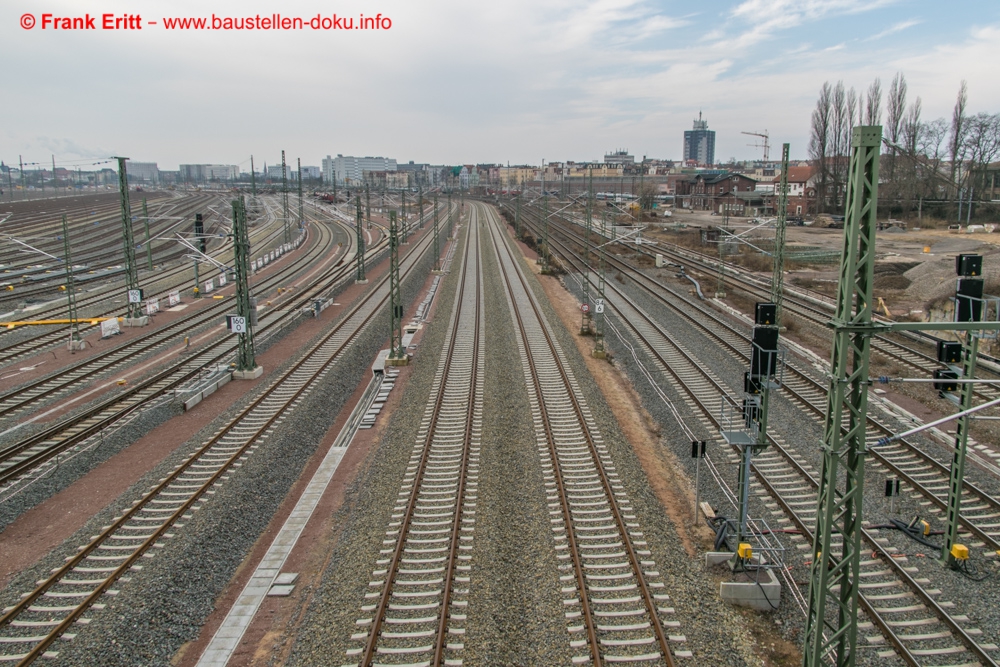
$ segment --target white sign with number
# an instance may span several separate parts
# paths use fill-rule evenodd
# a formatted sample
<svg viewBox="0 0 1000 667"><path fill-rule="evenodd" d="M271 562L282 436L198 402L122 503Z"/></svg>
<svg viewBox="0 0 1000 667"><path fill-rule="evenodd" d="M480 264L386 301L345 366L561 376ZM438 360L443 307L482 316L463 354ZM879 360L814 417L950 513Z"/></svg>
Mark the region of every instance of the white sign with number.
<svg viewBox="0 0 1000 667"><path fill-rule="evenodd" d="M219 286L221 287L225 285L227 281L227 279L225 273L221 273L219 277Z"/></svg>
<svg viewBox="0 0 1000 667"><path fill-rule="evenodd" d="M143 298L143 291L140 289L132 289L128 291L128 303L141 303Z"/></svg>
<svg viewBox="0 0 1000 667"><path fill-rule="evenodd" d="M247 322L245 317L237 316L227 316L229 330L233 333L237 333L239 334L246 333L247 329Z"/></svg>
<svg viewBox="0 0 1000 667"><path fill-rule="evenodd" d="M147 315L153 315L159 311L159 303L158 298L152 298L146 301L146 309Z"/></svg>
<svg viewBox="0 0 1000 667"><path fill-rule="evenodd" d="M605 306L604 299L595 299L595 313L600 314L604 313Z"/></svg>
<svg viewBox="0 0 1000 667"><path fill-rule="evenodd" d="M214 287L214 280L210 280L204 283L204 292L207 293L213 291Z"/></svg>
<svg viewBox="0 0 1000 667"><path fill-rule="evenodd" d="M181 302L179 291L173 291L168 294L168 303L170 307L177 305Z"/></svg>

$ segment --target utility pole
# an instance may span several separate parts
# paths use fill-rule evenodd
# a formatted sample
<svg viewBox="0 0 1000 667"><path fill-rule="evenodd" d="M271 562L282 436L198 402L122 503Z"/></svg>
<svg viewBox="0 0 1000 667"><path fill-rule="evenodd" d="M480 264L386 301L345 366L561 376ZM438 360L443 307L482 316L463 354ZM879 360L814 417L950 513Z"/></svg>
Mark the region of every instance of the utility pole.
<svg viewBox="0 0 1000 667"><path fill-rule="evenodd" d="M356 263L356 284L365 284L368 282L365 275L365 238L362 229L362 225L363 221L360 196L356 196L356 244L357 248Z"/></svg>
<svg viewBox="0 0 1000 667"><path fill-rule="evenodd" d="M433 272L441 272L439 238L439 212L438 195L435 193L433 224L433 251L434 265Z"/></svg>
<svg viewBox="0 0 1000 667"><path fill-rule="evenodd" d="M289 243L291 239L291 232L289 222L288 195L286 163L284 149L281 153L282 159L281 165L282 169L282 196L283 208L284 230L284 242Z"/></svg>
<svg viewBox="0 0 1000 667"><path fill-rule="evenodd" d="M8 166L7 174L8 186L8 200L12 202L13 200L13 190L12 181L11 170Z"/></svg>
<svg viewBox="0 0 1000 667"><path fill-rule="evenodd" d="M302 230L304 222L303 195L302 180L301 159L297 157L298 175L298 213L299 221L298 228Z"/></svg>
<svg viewBox="0 0 1000 667"><path fill-rule="evenodd" d="M408 364L408 359L402 344L402 325L403 307L401 295L399 272L399 248L396 211L392 209L389 213L390 229L389 237L390 245L390 320L391 324L390 341L390 351L386 364L398 366Z"/></svg>
<svg viewBox="0 0 1000 667"><path fill-rule="evenodd" d="M148 211L147 204L147 200L144 196L142 206L145 230L145 241L147 257L148 270L152 271L153 267L150 230Z"/></svg>
<svg viewBox="0 0 1000 667"><path fill-rule="evenodd" d="M542 215L542 238L539 247L539 255L538 262L540 265L540 273L547 276L550 272L548 253L548 205L547 194L545 188L545 162L543 158L542 163L541 183L543 208Z"/></svg>
<svg viewBox="0 0 1000 667"><path fill-rule="evenodd" d="M780 327L782 316L784 261L784 256L787 220L788 184L788 176L790 144L784 143L782 147L782 155L781 172L778 196L778 206L775 235L771 292L771 299L776 308L775 323Z"/></svg>
<svg viewBox="0 0 1000 667"><path fill-rule="evenodd" d="M69 240L69 228L66 215L62 214L62 226L64 245L64 258L66 277L66 289L71 333L68 347L73 354L78 349L82 349L82 342L79 335L78 317L75 296L75 285L72 265L71 248Z"/></svg>
<svg viewBox="0 0 1000 667"><path fill-rule="evenodd" d="M824 435L822 467L814 541L803 654L803 667L822 667L831 653L836 667L852 667L856 662L857 622L860 575L860 549L868 396L870 340L874 333L872 299L875 252L877 195L882 126L857 126L853 131L846 200L844 238L835 313L831 323L834 336ZM832 552L832 538L836 533L842 537L842 554L837 558ZM841 468L845 478L840 489Z"/></svg>
<svg viewBox="0 0 1000 667"><path fill-rule="evenodd" d="M135 246L132 227L126 168L126 157L116 157L118 167L123 243L127 297L127 317L126 322L131 326L135 325L144 326L149 320L142 315L141 306L143 295L138 286L137 269L135 261Z"/></svg>
<svg viewBox="0 0 1000 667"><path fill-rule="evenodd" d="M422 192L422 186L418 190L418 203L417 224L421 229L423 225L422 219L424 202Z"/></svg>
<svg viewBox="0 0 1000 667"><path fill-rule="evenodd" d="M455 214L452 208L452 194L449 190L448 201L448 220L450 225L449 230L449 235L447 238L448 241L453 241L455 236Z"/></svg>
<svg viewBox="0 0 1000 667"><path fill-rule="evenodd" d="M370 188L369 183L365 182L365 187L366 209L367 229L371 230L371 213L370 192Z"/></svg>
<svg viewBox="0 0 1000 667"><path fill-rule="evenodd" d="M598 295L595 300L594 313L594 338L595 344L592 353L593 358L605 359L607 355L604 344L605 293L605 251L603 247L604 239L607 234L607 214L605 211L602 216L601 233L601 247L597 251L599 258L598 289Z"/></svg>
<svg viewBox="0 0 1000 667"><path fill-rule="evenodd" d="M407 235L406 203L405 200L405 190L401 190L401 228L402 244L408 244Z"/></svg>
<svg viewBox="0 0 1000 667"><path fill-rule="evenodd" d="M251 163L251 176L252 194L255 204L257 195L256 188L256 182L254 164L253 156L251 155L250 159Z"/></svg>
<svg viewBox="0 0 1000 667"><path fill-rule="evenodd" d="M960 520L961 498L963 492L964 474L968 443L968 434L972 416L965 414L958 420L951 468L946 523L944 534L945 540L940 556L941 563L950 566L956 565L956 559L953 553L953 548L957 543ZM966 344L963 348L963 379L972 380L977 366L978 348L981 332L970 331L966 333ZM971 409L975 385L971 382L962 383L959 405L961 413Z"/></svg>
<svg viewBox="0 0 1000 667"><path fill-rule="evenodd" d="M580 335L591 335L591 322L589 285L590 277L590 250L592 223L592 190L593 184L592 168L589 172L589 180L585 218L585 236L583 262L582 301L581 307L582 311Z"/></svg>
<svg viewBox="0 0 1000 667"><path fill-rule="evenodd" d="M199 274L199 262L196 256L193 260L194 264L194 283L193 294L195 298L200 298L201 294L201 290Z"/></svg>
<svg viewBox="0 0 1000 667"><path fill-rule="evenodd" d="M520 221L521 209L522 193L520 190L516 199L515 210L514 228L515 234L515 240L520 239ZM523 189L523 183L522 185L522 191Z"/></svg>
<svg viewBox="0 0 1000 667"><path fill-rule="evenodd" d="M256 311L249 284L249 271L250 243L247 227L245 203L242 196L232 202L234 259L236 278L237 317L230 319L230 331L238 335L238 349L236 370L233 375L233 379L255 379L263 374L263 369L255 363L254 330L256 323Z"/></svg>
<svg viewBox="0 0 1000 667"><path fill-rule="evenodd" d="M27 198L26 177L24 171L23 163L23 159L21 155L19 155L19 169L21 181L22 191L22 200ZM95 189L96 187L96 174L95 176Z"/></svg>
<svg viewBox="0 0 1000 667"><path fill-rule="evenodd" d="M54 192L54 196L58 196L58 181L56 177L56 169L54 157L53 153L51 157L52 163L53 187Z"/></svg>

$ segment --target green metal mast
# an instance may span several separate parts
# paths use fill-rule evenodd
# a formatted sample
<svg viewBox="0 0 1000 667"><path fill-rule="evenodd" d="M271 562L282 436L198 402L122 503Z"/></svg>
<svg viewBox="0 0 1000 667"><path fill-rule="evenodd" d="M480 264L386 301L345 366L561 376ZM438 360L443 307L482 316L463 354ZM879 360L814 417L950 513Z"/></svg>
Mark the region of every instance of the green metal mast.
<svg viewBox="0 0 1000 667"><path fill-rule="evenodd" d="M782 150L781 174L778 195L778 206L775 235L773 271L771 290L771 299L776 307L776 324L780 326L782 315L784 263L784 256L787 220L788 186L788 176L790 144L784 143Z"/></svg>
<svg viewBox="0 0 1000 667"><path fill-rule="evenodd" d="M251 174L252 196L256 202L257 191L256 193L256 182L254 164L253 158L252 154L250 158L251 164Z"/></svg>
<svg viewBox="0 0 1000 667"><path fill-rule="evenodd" d="M422 187L418 189L418 203L417 224L421 229L423 225L422 219L423 213L423 206L424 204L423 200Z"/></svg>
<svg viewBox="0 0 1000 667"><path fill-rule="evenodd" d="M606 351L604 345L605 292L605 252L603 248L598 248L597 252L599 259L598 288L598 295L595 300L594 315L594 337L595 345L591 355L596 358L606 358ZM602 246L607 235L607 213L602 214L601 233L601 240Z"/></svg>
<svg viewBox="0 0 1000 667"><path fill-rule="evenodd" d="M825 666L825 657L831 652L836 667L854 666L856 662L857 620L860 577L860 545L866 447L865 437L868 390L870 339L873 333L872 287L874 270L877 198L881 126L858 126L853 129L851 156L847 187L844 240L835 314L831 323L834 333L828 401L824 432L823 457L805 633L803 665L809 667ZM832 539L835 534L842 536L842 553L836 558L832 552ZM845 477L842 489L837 489L842 469Z"/></svg>
<svg viewBox="0 0 1000 667"><path fill-rule="evenodd" d="M138 290L138 283L134 241L127 181L126 163L127 157L116 157L118 164L118 169L124 254L126 289L130 292ZM141 303L127 300L127 318L141 318Z"/></svg>
<svg viewBox="0 0 1000 667"><path fill-rule="evenodd" d="M449 190L448 201L448 222L450 226L448 239L449 241L454 239L455 231L455 222L454 218L455 214L452 208L452 194Z"/></svg>
<svg viewBox="0 0 1000 667"><path fill-rule="evenodd" d="M64 213L62 219L62 228L64 244L64 258L66 277L66 286L68 309L68 316L70 321L71 332L69 345L71 352L75 352L80 343L77 309L75 297L75 286L72 265L71 248L69 240L69 229L67 217Z"/></svg>
<svg viewBox="0 0 1000 667"><path fill-rule="evenodd" d="M370 186L366 181L365 186L366 210L367 229L371 230L371 215L370 192Z"/></svg>
<svg viewBox="0 0 1000 667"><path fill-rule="evenodd" d="M968 443L968 438L971 416L967 414L959 418L957 428L951 468L944 544L940 556L941 563L945 565L955 565L956 561L952 553L952 548L957 542L960 519L961 500ZM969 330L966 334L966 344L963 348L963 379L972 380L976 370L980 332ZM968 382L962 384L959 403L961 412L968 411L972 406L975 384Z"/></svg>
<svg viewBox="0 0 1000 667"><path fill-rule="evenodd" d="M545 182L544 159L542 165L541 185L543 210L542 211L542 237L539 248L539 256L540 272L547 275L550 271L548 252L549 223L548 216L548 205L547 194L545 190Z"/></svg>
<svg viewBox="0 0 1000 667"><path fill-rule="evenodd" d="M299 219L298 228L302 229L304 221L303 197L301 163L301 159L297 157L298 175L298 215Z"/></svg>
<svg viewBox="0 0 1000 667"><path fill-rule="evenodd" d="M248 233L244 197L232 201L233 219L233 235L236 282L237 315L245 320L245 332L238 334L239 339L236 371L251 371L256 368L252 314L253 305L249 282L250 241Z"/></svg>
<svg viewBox="0 0 1000 667"><path fill-rule="evenodd" d="M435 193L433 224L433 250L434 266L433 271L438 272L441 270L440 259L439 226L439 210L438 195Z"/></svg>
<svg viewBox="0 0 1000 667"><path fill-rule="evenodd" d="M407 244L407 224L406 213L405 190L401 190L401 235L403 244Z"/></svg>
<svg viewBox="0 0 1000 667"><path fill-rule="evenodd" d="M515 239L520 239L520 221L521 207L523 184L518 193L515 206L515 216L514 223Z"/></svg>
<svg viewBox="0 0 1000 667"><path fill-rule="evenodd" d="M282 195L283 209L284 231L284 242L287 243L291 241L291 234L289 222L288 197L287 178L285 152L283 149L281 153L282 159L281 163L282 169Z"/></svg>
<svg viewBox="0 0 1000 667"><path fill-rule="evenodd" d="M403 308L401 294L399 272L399 248L396 211L392 210L389 213L390 230L389 234L390 248L390 319L391 323L389 359L399 363L406 359L405 350L402 345L402 322Z"/></svg>
<svg viewBox="0 0 1000 667"><path fill-rule="evenodd" d="M363 221L360 196L356 196L356 244L357 248L356 263L356 283L362 284L367 283L365 272L365 238L363 234L362 227Z"/></svg>
<svg viewBox="0 0 1000 667"><path fill-rule="evenodd" d="M592 193L593 183L592 168L589 172L589 179L587 201L585 213L585 235L583 263L582 301L583 307L580 334L587 335L591 334L590 291L590 251L592 224L592 208L593 202Z"/></svg>
<svg viewBox="0 0 1000 667"><path fill-rule="evenodd" d="M142 206L145 230L145 243L146 249L148 270L152 271L153 267L150 230L147 203L146 199L144 196Z"/></svg>

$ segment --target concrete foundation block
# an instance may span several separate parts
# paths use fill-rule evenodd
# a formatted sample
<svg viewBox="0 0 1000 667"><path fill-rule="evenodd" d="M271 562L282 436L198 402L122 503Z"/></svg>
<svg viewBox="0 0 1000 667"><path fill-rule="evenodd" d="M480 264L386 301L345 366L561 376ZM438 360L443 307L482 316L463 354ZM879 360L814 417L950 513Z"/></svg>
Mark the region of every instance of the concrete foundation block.
<svg viewBox="0 0 1000 667"><path fill-rule="evenodd" d="M781 594L781 585L771 568L747 572L737 575L741 580L720 582L720 596L724 602L763 611L773 611L779 607ZM707 552L705 556L706 567L725 563L732 559L733 554L728 552ZM756 555L752 560L759 562Z"/></svg>
<svg viewBox="0 0 1000 667"><path fill-rule="evenodd" d="M262 376L263 372L263 367L258 365L251 370L241 371L233 371L232 376L233 380L253 380Z"/></svg>
<svg viewBox="0 0 1000 667"><path fill-rule="evenodd" d="M123 326L128 327L143 327L149 324L149 316L139 316L141 317L128 318L124 318L122 321Z"/></svg>
<svg viewBox="0 0 1000 667"><path fill-rule="evenodd" d="M82 340L70 340L67 346L67 349L72 351L81 350L85 349L86 345L85 341L81 339Z"/></svg>
<svg viewBox="0 0 1000 667"><path fill-rule="evenodd" d="M404 355L404 356L396 358L389 356L385 361L385 366L404 366L408 365L409 359L409 355Z"/></svg>

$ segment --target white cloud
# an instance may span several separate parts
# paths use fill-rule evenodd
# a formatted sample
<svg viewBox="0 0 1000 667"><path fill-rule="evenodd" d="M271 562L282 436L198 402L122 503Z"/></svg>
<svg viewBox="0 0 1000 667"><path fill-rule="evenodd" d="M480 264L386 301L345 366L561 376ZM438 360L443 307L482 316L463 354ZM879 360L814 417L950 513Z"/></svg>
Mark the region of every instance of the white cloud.
<svg viewBox="0 0 1000 667"><path fill-rule="evenodd" d="M896 33L900 32L914 26L918 25L923 22L918 19L909 19L895 24L876 34L866 39L866 41L875 41Z"/></svg>

